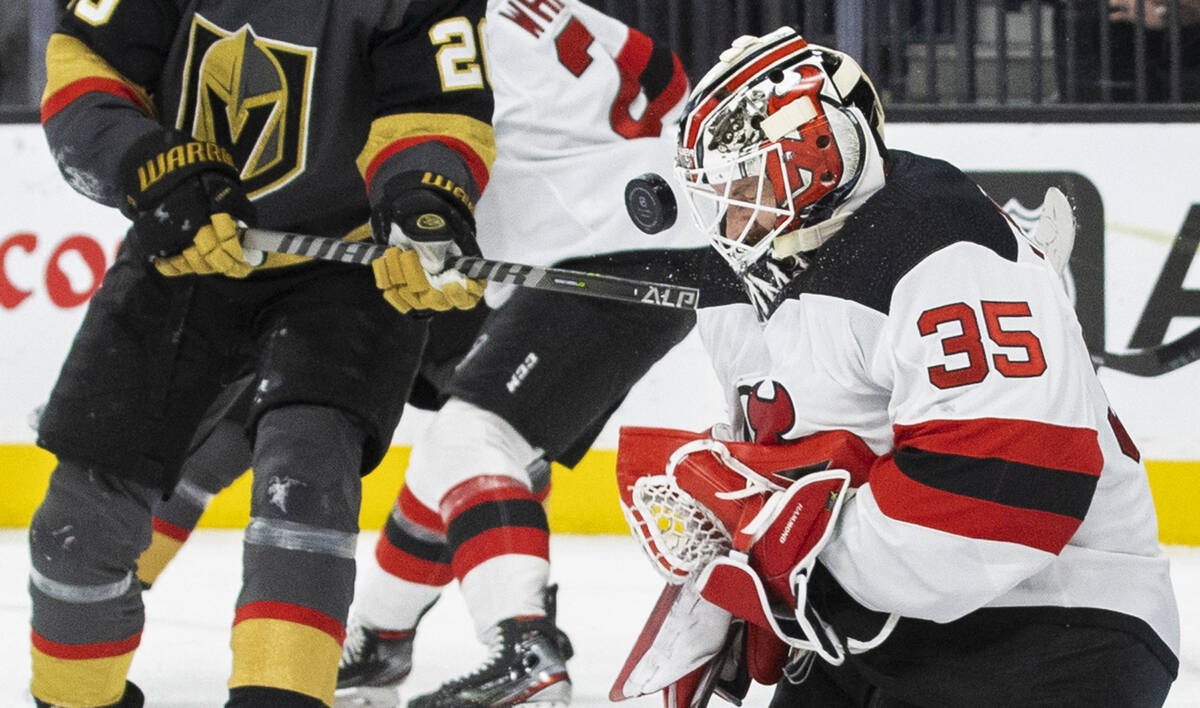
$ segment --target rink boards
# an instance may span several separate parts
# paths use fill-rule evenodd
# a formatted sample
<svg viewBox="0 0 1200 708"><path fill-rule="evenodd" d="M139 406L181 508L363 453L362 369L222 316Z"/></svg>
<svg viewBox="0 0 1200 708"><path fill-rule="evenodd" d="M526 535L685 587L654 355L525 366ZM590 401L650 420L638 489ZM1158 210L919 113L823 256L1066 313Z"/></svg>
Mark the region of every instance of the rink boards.
<svg viewBox="0 0 1200 708"><path fill-rule="evenodd" d="M1194 124L892 124L886 129L889 145L951 160L976 176L994 198L1015 214L1034 218L1046 185L1059 185L1072 199L1080 216L1080 232L1072 262L1071 284L1090 345L1114 352L1127 351L1132 340L1168 342L1200 325L1200 266L1191 267L1200 230L1200 196L1194 177L1194 156L1200 153L1200 125ZM94 204L68 189L53 164L38 126L0 124L0 189L5 205L0 212L0 370L5 374L0 406L0 468L6 472L6 493L0 496L0 525L25 526L43 491L54 459L34 446L30 417L46 396L90 296L111 260L127 223L117 212ZM723 416L721 400L700 346L690 337L649 373L628 398L582 463L573 470L556 469L550 515L553 529L568 532L623 533L612 473L618 427L627 424L702 429ZM1146 459L1160 518L1160 534L1165 542L1200 545L1200 520L1193 514L1200 497L1200 364L1190 364L1168 374L1148 378L1102 369L1100 373L1113 405ZM362 522L365 529L381 525L399 483L411 441L425 419L420 413L407 415L382 466L365 481ZM245 479L215 501L202 523L213 526L239 526L245 522Z"/></svg>

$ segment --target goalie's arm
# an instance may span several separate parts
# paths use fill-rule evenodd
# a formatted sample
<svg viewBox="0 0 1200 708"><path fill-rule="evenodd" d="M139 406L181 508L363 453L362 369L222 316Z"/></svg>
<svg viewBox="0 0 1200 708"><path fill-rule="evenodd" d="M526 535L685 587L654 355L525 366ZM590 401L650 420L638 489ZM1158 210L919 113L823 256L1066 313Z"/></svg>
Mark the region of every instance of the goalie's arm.
<svg viewBox="0 0 1200 708"><path fill-rule="evenodd" d="M836 536L821 555L822 562L851 596L869 609L940 622L951 621L985 605L1045 568L1071 541L1091 506L1106 457L1100 449L1107 421L1096 395L1098 386L1072 314L1064 308L1058 286L1030 264L983 256L972 246L962 245L930 255L898 283L876 339L859 337L870 349L871 372L891 391L888 409L893 452L874 463L867 483L847 506Z"/></svg>

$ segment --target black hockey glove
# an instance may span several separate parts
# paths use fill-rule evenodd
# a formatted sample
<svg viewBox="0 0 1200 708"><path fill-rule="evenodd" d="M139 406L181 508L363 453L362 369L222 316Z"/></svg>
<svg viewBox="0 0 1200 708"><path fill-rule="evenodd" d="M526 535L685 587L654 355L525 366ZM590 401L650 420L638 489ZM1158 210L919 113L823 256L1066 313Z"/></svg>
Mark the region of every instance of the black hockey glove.
<svg viewBox="0 0 1200 708"><path fill-rule="evenodd" d="M372 263L377 284L386 300L399 311L428 310L471 309L478 303L484 292L484 281L468 278L447 265L448 259L462 255L477 256L480 252L475 239L474 218L467 204L449 192L423 182L429 173L405 172L391 177L382 189L383 197L373 210L372 225L374 240L394 247Z"/></svg>
<svg viewBox="0 0 1200 708"><path fill-rule="evenodd" d="M165 275L204 274L219 273L233 277L245 277L253 268L245 260L238 236L237 220L253 222L254 209L245 193L232 157L228 150L214 143L195 140L178 131L164 130L145 135L130 147L121 161L122 186L126 199L121 211L135 223L130 245L140 256L154 260L156 268Z"/></svg>

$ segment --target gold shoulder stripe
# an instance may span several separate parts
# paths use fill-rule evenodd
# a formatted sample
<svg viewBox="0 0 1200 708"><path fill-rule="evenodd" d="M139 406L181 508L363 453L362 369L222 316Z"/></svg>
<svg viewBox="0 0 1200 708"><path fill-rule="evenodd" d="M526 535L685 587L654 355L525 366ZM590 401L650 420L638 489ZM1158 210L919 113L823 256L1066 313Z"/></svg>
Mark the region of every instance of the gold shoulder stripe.
<svg viewBox="0 0 1200 708"><path fill-rule="evenodd" d="M377 168L390 157L407 147L431 140L441 142L460 155L467 164L481 192L486 185L496 151L492 125L461 114L406 113L381 117L373 121L368 139L357 160L358 168L368 186Z"/></svg>
<svg viewBox="0 0 1200 708"><path fill-rule="evenodd" d="M127 99L149 117L154 117L155 112L148 93L144 88L127 79L80 40L65 34L54 33L48 42L46 59L48 68L47 82L42 99L42 121L47 120L75 99L86 93L96 91L107 93Z"/></svg>

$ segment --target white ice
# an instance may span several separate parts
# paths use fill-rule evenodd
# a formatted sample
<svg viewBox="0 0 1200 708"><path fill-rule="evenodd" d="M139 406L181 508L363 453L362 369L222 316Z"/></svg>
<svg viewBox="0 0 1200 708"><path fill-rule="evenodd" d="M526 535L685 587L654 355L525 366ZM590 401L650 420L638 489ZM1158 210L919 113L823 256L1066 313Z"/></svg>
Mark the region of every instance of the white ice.
<svg viewBox="0 0 1200 708"><path fill-rule="evenodd" d="M147 624L130 676L146 692L148 708L215 708L223 705L231 657L228 645L230 623L240 579L240 531L200 529L146 597ZM662 585L630 536L555 535L551 544L552 573L559 586L559 622L575 644L576 655L568 666L574 683L574 707L587 708L610 705L608 691ZM30 671L27 580L28 560L24 529L0 530L0 635L0 708L32 706L27 689ZM405 687L407 692L423 692L476 667L486 653L473 637L460 597L451 590L423 620L416 643L414 671ZM1200 707L1200 547L1168 547L1183 623L1182 667L1167 704L1171 708ZM744 704L749 708L767 705L771 691L755 686ZM629 708L650 708L663 705L658 695L622 702ZM374 545L375 532L364 532L360 538L360 558ZM713 708L728 704L714 698Z"/></svg>

